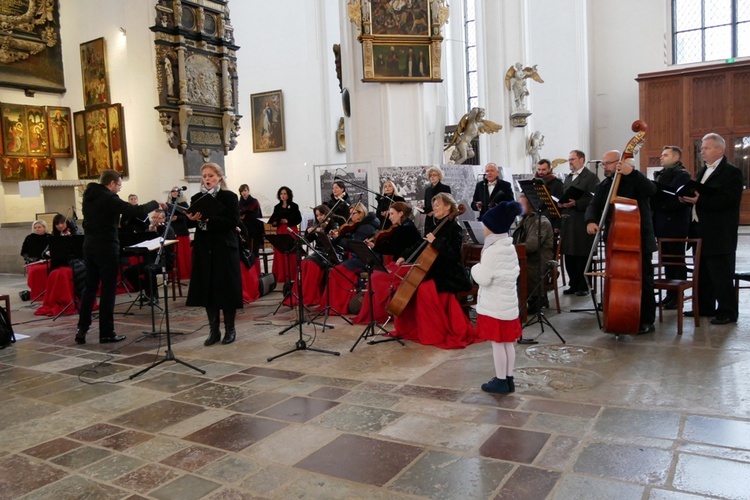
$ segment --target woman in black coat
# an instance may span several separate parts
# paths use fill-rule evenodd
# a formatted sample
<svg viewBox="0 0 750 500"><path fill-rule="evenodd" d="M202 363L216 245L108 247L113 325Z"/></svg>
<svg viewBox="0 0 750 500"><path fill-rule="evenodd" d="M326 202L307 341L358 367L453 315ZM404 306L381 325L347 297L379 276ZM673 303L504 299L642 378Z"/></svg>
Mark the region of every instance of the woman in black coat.
<svg viewBox="0 0 750 500"><path fill-rule="evenodd" d="M382 195L376 195L377 206L376 213L382 224L381 229L386 229L390 228L392 224L389 218L389 210L392 204L396 202L404 202L405 198L398 194L395 184L392 181L388 180L383 184Z"/></svg>
<svg viewBox="0 0 750 500"><path fill-rule="evenodd" d="M441 169L437 167L432 167L427 170L427 175L430 182L425 189L424 208L425 219L424 232L425 235L431 232L437 225L433 215L434 213L432 201L437 194L444 193L450 194L452 189L448 186L442 183L443 177L443 173Z"/></svg>
<svg viewBox="0 0 750 500"><path fill-rule="evenodd" d="M216 343L221 339L219 309L224 312L225 334L221 344L228 344L234 341L236 336L235 323L236 310L243 307L238 235L239 217L238 196L226 189L223 170L216 163L205 163L201 169L202 183L200 192L192 197L191 205L203 196L212 196L225 208L220 213L203 217L201 213L186 213L191 225L196 227L193 243L192 270L186 305L191 306L201 306L206 308L210 331L204 345L209 346Z"/></svg>
<svg viewBox="0 0 750 500"><path fill-rule="evenodd" d="M287 235L291 232L298 233L298 227L302 220L301 212L298 205L293 202L293 193L291 189L286 186L281 186L277 192L277 198L280 202L275 205L273 212L267 223L276 229L276 234L282 234ZM284 254L274 248L274 255L272 271L278 283L294 282L297 275L296 255L294 253Z"/></svg>

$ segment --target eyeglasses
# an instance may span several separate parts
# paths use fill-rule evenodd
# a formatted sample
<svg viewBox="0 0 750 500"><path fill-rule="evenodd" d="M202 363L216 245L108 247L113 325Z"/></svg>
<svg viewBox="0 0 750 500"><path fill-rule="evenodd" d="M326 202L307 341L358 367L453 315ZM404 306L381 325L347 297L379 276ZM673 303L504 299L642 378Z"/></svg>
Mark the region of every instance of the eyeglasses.
<svg viewBox="0 0 750 500"><path fill-rule="evenodd" d="M618 163L619 160L614 160L616 161L602 162L602 164L605 168L606 167L610 165Z"/></svg>

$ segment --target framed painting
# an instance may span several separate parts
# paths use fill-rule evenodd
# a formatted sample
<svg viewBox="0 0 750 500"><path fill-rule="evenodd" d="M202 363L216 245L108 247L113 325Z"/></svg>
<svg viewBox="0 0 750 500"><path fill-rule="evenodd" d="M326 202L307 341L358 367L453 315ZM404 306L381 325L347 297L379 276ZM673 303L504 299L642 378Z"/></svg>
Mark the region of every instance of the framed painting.
<svg viewBox="0 0 750 500"><path fill-rule="evenodd" d="M10 156L24 156L28 153L27 144L27 135L28 135L23 105L4 103L2 106L2 135L4 139L4 154Z"/></svg>
<svg viewBox="0 0 750 500"><path fill-rule="evenodd" d="M268 92L255 94L251 94L251 105L253 140L253 152L285 151L285 142L283 109L282 90L277 90Z"/></svg>
<svg viewBox="0 0 750 500"><path fill-rule="evenodd" d="M76 154L75 156L77 165L78 177L80 179L84 179L88 177L88 152L86 144L85 113L84 111L80 111L73 114L75 148Z"/></svg>
<svg viewBox="0 0 750 500"><path fill-rule="evenodd" d="M70 108L60 107L47 107L47 119L49 135L49 148L51 157L73 157L73 142L72 133L71 112Z"/></svg>
<svg viewBox="0 0 750 500"><path fill-rule="evenodd" d="M395 43L379 44L373 43L373 69L375 77L382 81L422 80L427 81L431 79L430 54L430 46L423 44L399 44Z"/></svg>
<svg viewBox="0 0 750 500"><path fill-rule="evenodd" d="M124 124L121 104L115 104L107 108L108 130L109 142L112 168L120 173L124 176L128 176L127 159L127 155L125 143Z"/></svg>
<svg viewBox="0 0 750 500"><path fill-rule="evenodd" d="M28 145L28 155L40 157L48 156L49 152L49 144L46 115L46 108L39 106L25 106L25 114Z"/></svg>
<svg viewBox="0 0 750 500"><path fill-rule="evenodd" d="M110 93L108 77L106 50L105 38L99 38L94 40L80 44L80 51L82 75L82 80L84 96L84 108L110 103Z"/></svg>

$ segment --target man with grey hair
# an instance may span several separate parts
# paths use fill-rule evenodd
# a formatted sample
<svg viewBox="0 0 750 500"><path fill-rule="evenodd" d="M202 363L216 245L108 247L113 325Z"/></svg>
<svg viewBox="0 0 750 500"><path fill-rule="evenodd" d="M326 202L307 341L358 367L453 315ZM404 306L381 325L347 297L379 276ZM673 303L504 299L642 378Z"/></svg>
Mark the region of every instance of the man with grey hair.
<svg viewBox="0 0 750 500"><path fill-rule="evenodd" d="M701 155L705 165L695 174L695 180L703 185L692 197L684 196L679 199L683 202L692 205L691 236L702 238L699 278L699 311L687 311L684 315L691 316L696 313L705 316L714 316L710 323L720 325L736 322L738 315L738 304L733 283L738 236L739 216L743 187L743 177L740 170L728 162L725 154L726 144L724 139L716 133L709 133L702 138Z"/></svg>
<svg viewBox="0 0 750 500"><path fill-rule="evenodd" d="M485 168L484 179L476 184L475 191L473 196L471 205L472 209L479 212L478 220L491 208L502 201L513 201L514 198L511 184L499 178L499 169L495 163L488 163Z"/></svg>
<svg viewBox="0 0 750 500"><path fill-rule="evenodd" d="M588 234L593 235L600 230L599 223L607 201L608 196L615 172L621 176L620 183L616 195L636 200L640 214L642 270L641 284L640 326L638 334L652 333L655 329L654 325L655 317L654 280L653 266L651 262L653 252L657 249L652 220L649 200L657 191L655 186L645 175L635 168L631 160L621 160L621 152L613 150L605 153L602 157L602 165L605 175L605 179L597 185L593 200L586 210L585 216ZM611 209L608 213L605 230L609 225L609 220L612 214Z"/></svg>

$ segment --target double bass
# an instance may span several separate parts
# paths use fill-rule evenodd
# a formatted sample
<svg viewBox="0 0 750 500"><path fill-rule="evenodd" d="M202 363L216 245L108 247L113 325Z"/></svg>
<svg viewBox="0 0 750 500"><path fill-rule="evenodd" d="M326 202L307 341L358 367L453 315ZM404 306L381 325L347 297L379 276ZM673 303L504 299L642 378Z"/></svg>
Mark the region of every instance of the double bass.
<svg viewBox="0 0 750 500"><path fill-rule="evenodd" d="M411 261L417 253L419 254L411 268L402 281L393 297L387 306L386 311L391 315L397 317L401 315L423 281L438 256L438 251L430 244L425 241L406 261ZM436 235L449 221L453 221L456 217L466 212L466 205L460 204L456 211L446 216L440 223L430 234Z"/></svg>
<svg viewBox="0 0 750 500"><path fill-rule="evenodd" d="M640 315L642 276L642 266L641 217L636 200L618 196L617 192L622 175L616 171L599 224L600 231L596 234L585 269L590 269L610 210L612 211L610 223L607 229L606 257L606 270L602 273L586 273L590 275L596 274L604 278L602 301L603 322L602 329L608 333L637 335L640 327ZM632 123L632 130L637 133L628 143L620 157L620 161L631 159L643 144L647 128L646 123L639 120Z"/></svg>

